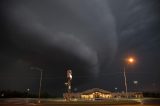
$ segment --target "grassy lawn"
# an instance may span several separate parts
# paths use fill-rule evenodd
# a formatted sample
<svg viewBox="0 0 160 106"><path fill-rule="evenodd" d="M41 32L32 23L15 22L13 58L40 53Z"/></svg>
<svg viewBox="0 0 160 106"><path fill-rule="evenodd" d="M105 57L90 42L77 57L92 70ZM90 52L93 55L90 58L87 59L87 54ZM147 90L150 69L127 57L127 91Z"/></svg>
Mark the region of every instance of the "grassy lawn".
<svg viewBox="0 0 160 106"><path fill-rule="evenodd" d="M101 105L99 104L106 105L116 105L131 104L140 104L140 102L136 100L126 99L108 99L110 100L96 101L58 101L52 100L54 101L49 101L45 102L47 101L42 101L42 104L54 104L61 105L59 104L63 105L66 104L71 105L74 104L72 105L81 104L84 105L82 104L90 105L88 104L93 105L99 105L97 104Z"/></svg>
<svg viewBox="0 0 160 106"><path fill-rule="evenodd" d="M149 101L149 105L151 103L155 103L151 101L159 101L160 99L160 98L150 98L134 99L123 99L125 98L117 99L112 99L102 100L88 101L84 101L80 100L76 101L77 100L71 101L64 101L64 99L50 99L52 98L46 99L41 99L41 103L39 105L38 103L38 99L36 98L28 98L28 102L26 98L7 98L9 99L5 98L7 99L0 99L0 103L4 104L8 103L9 104L13 104L17 103L24 104L28 106L31 106L26 104L35 104L39 106L66 106L74 105L79 106L79 105L81 106L85 106L89 105L90 106L95 105L93 106L98 106L102 105L100 106L113 105L138 105L142 103L143 105L143 103L147 103L147 105Z"/></svg>

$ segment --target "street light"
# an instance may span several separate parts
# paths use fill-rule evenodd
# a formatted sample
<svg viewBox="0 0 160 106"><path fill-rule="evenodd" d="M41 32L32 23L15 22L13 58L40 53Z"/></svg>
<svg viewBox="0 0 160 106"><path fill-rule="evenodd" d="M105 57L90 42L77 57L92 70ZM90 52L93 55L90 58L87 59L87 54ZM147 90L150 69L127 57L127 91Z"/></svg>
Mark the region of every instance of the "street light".
<svg viewBox="0 0 160 106"><path fill-rule="evenodd" d="M29 101L29 93L30 89L28 87L26 90L26 98L27 96L26 100L27 102L26 103L30 102Z"/></svg>
<svg viewBox="0 0 160 106"><path fill-rule="evenodd" d="M40 100L41 96L41 92L42 80L43 70L41 68L35 67L31 67L32 71L33 69L38 70L40 71L40 75L39 88L38 99L38 103L42 102Z"/></svg>
<svg viewBox="0 0 160 106"><path fill-rule="evenodd" d="M116 93L118 89L117 87L114 88L115 90Z"/></svg>
<svg viewBox="0 0 160 106"><path fill-rule="evenodd" d="M127 83L126 70L126 65L129 64L133 64L135 61L133 57L130 57L126 59L124 66L123 75L124 73L124 84L125 82L124 86L125 85L126 96L128 99L128 88Z"/></svg>
<svg viewBox="0 0 160 106"><path fill-rule="evenodd" d="M135 60L131 57L127 59L128 63L133 63Z"/></svg>
<svg viewBox="0 0 160 106"><path fill-rule="evenodd" d="M133 81L133 83L135 86L135 93L138 89L137 90L138 81L134 80L136 81Z"/></svg>

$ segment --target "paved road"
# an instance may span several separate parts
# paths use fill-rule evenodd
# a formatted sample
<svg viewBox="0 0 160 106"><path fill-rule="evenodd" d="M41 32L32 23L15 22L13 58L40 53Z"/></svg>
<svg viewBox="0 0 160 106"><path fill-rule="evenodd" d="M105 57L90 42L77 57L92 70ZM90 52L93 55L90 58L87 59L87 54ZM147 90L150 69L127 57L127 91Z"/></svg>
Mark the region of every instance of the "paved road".
<svg viewBox="0 0 160 106"><path fill-rule="evenodd" d="M60 105L58 101L58 105L55 101L55 103L53 102L49 102L49 101L53 101L53 99L46 99L42 100L46 102L43 102L40 104L37 103L37 99L35 103L35 99L29 99L15 98L16 99L12 98L10 99L0 99L0 106L88 106L86 105L91 106L118 106L116 105L112 105L100 104L95 104L93 103L92 105L92 102L88 104L68 104L65 102L63 102L61 101ZM154 99L146 98L148 99L143 99L142 102L142 104L122 105L118 105L119 106L160 106L160 99Z"/></svg>

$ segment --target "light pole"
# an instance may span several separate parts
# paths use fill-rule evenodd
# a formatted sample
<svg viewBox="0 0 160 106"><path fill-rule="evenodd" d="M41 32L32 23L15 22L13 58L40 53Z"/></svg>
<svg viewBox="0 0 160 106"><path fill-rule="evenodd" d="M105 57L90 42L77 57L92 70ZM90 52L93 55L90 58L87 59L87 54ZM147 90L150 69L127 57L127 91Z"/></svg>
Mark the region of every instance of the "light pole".
<svg viewBox="0 0 160 106"><path fill-rule="evenodd" d="M133 83L135 86L135 87L134 91L137 92L138 92L137 85L138 85L138 81L134 80L136 81L133 81Z"/></svg>
<svg viewBox="0 0 160 106"><path fill-rule="evenodd" d="M127 58L125 63L124 66L123 73L124 77L124 81L125 89L126 96L128 99L128 87L127 83L126 70L126 65L129 64L130 62L130 64L134 63L135 60L131 57L129 58ZM126 63L127 63L128 64L126 64Z"/></svg>
<svg viewBox="0 0 160 106"><path fill-rule="evenodd" d="M27 103L29 102L29 93L30 89L28 89L30 88L26 89L26 91Z"/></svg>
<svg viewBox="0 0 160 106"><path fill-rule="evenodd" d="M125 90L126 96L128 99L128 89L127 82L126 73L126 69L124 65L124 72L123 70L124 79L125 83L124 81L125 85Z"/></svg>
<svg viewBox="0 0 160 106"><path fill-rule="evenodd" d="M43 71L44 70L40 69L40 80L39 85L40 83L39 88L39 98L38 103L42 102L40 101L41 95L41 91L42 81L42 77Z"/></svg>
<svg viewBox="0 0 160 106"><path fill-rule="evenodd" d="M114 88L115 90L116 93L118 89L117 87Z"/></svg>
<svg viewBox="0 0 160 106"><path fill-rule="evenodd" d="M41 68L35 67L30 68L33 70L33 69L38 70L40 71L40 75L39 88L38 99L38 103L42 102L41 101L40 98L41 100L41 91L42 83L43 71Z"/></svg>

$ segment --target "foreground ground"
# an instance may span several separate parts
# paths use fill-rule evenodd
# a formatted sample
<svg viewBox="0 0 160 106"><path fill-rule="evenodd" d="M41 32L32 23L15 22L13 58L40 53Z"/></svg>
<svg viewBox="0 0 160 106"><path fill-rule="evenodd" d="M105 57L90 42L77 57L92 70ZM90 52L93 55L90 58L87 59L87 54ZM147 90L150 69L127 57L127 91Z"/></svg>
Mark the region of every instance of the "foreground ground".
<svg viewBox="0 0 160 106"><path fill-rule="evenodd" d="M160 99L147 98L147 99L128 100L120 99L117 100L117 99L105 101L77 101L67 102L61 99L43 99L42 98L41 103L37 103L37 99L32 99L28 98L30 99L15 98L11 98L9 99L0 99L0 106L115 106L116 105L121 106L125 106L123 105L128 106L159 106L160 104Z"/></svg>
<svg viewBox="0 0 160 106"><path fill-rule="evenodd" d="M44 104L38 105L33 105L27 104L29 105L25 104L27 105L21 104L17 105L19 104L0 104L0 106L160 106L158 105L144 105L140 104L134 105L87 105L89 104L83 105L58 105L52 104L48 105Z"/></svg>

